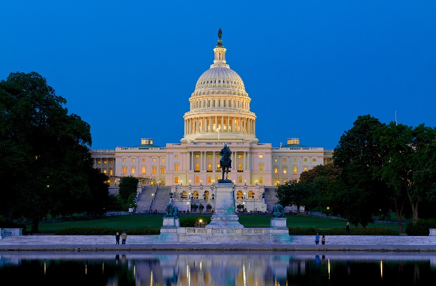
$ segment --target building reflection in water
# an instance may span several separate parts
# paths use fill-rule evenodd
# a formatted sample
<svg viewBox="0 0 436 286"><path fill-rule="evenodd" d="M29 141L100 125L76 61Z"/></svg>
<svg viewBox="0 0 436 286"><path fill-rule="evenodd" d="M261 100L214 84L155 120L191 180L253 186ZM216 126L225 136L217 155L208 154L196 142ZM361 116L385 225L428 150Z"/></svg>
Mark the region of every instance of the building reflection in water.
<svg viewBox="0 0 436 286"><path fill-rule="evenodd" d="M34 275L20 275L24 280L29 276L29 285L58 285L60 277L75 285L152 285L187 285L191 286L226 285L246 286L251 285L322 285L330 283L336 284L343 283L348 284L368 282L377 285L377 281L384 285L418 285L422 281L435 281L436 275L435 254L408 255L388 254L370 254L366 255L325 253L306 254L246 253L202 253L176 254L154 253L143 254L139 253L107 254L89 254L75 253L66 255L62 253L17 253L0 254L0 276L7 281L20 273L29 273ZM42 275L35 275L39 270Z"/></svg>

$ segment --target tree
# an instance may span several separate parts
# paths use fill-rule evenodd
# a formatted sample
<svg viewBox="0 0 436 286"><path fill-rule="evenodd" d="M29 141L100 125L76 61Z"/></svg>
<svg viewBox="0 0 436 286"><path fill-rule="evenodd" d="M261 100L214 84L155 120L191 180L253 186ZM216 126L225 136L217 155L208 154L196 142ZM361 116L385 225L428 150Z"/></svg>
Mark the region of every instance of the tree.
<svg viewBox="0 0 436 286"><path fill-rule="evenodd" d="M413 225L417 222L418 218L420 202L430 199L435 188L436 180L436 157L433 153L433 147L436 141L436 131L432 128L426 127L422 124L415 128L405 125L392 122L388 125L380 129L379 133L384 163L380 173L388 186L392 188L395 199L401 198L403 208L406 197L410 205L413 218Z"/></svg>
<svg viewBox="0 0 436 286"><path fill-rule="evenodd" d="M54 89L47 84L46 79L34 72L26 73L10 73L7 79L0 82L0 154L5 156L0 159L0 178L4 184L0 191L0 209L7 214L8 219L12 221L13 215L22 215L33 220L32 231L37 233L39 220L48 213L57 214L71 214L82 210L92 196L88 183L88 177L87 173L92 166L88 148L91 144L90 126L75 114L68 114L68 110L62 106L67 102L64 98L56 95Z"/></svg>
<svg viewBox="0 0 436 286"><path fill-rule="evenodd" d="M342 169L339 179L341 182L336 184L330 195L329 201L333 212L343 217L354 221L354 224L360 223L365 226L372 221L372 216L381 212L388 213L389 209L389 202L388 189L379 175L379 171L383 163L380 153L380 143L378 139L375 135L378 129L384 125L377 119L369 115L359 116L353 124L352 128L344 133L341 137L338 145L335 149L333 154L334 164Z"/></svg>
<svg viewBox="0 0 436 286"><path fill-rule="evenodd" d="M305 200L310 197L311 193L311 189L309 185L304 183L294 183L293 181L289 181L284 184L279 186L277 190L277 198L279 199L279 203L285 207L295 205L297 208L297 215L301 214L300 213L300 207L305 204Z"/></svg>
<svg viewBox="0 0 436 286"><path fill-rule="evenodd" d="M138 179L130 176L129 177L125 177L121 178L119 186L119 194L126 204L128 199L131 194L135 194L136 195L138 183Z"/></svg>

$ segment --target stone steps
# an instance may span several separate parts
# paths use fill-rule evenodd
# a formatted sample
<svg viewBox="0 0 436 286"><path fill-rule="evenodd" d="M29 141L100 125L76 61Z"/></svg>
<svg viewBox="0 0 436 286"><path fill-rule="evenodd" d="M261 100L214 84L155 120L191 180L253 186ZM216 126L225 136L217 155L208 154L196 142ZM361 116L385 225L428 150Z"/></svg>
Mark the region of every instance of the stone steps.
<svg viewBox="0 0 436 286"><path fill-rule="evenodd" d="M152 211L157 210L158 213L163 213L166 211L166 207L170 201L170 197L169 195L171 191L171 187L169 186L158 186L154 201L153 202L151 208Z"/></svg>
<svg viewBox="0 0 436 286"><path fill-rule="evenodd" d="M154 197L155 192L157 187L155 186L144 186L140 195L139 196L137 203L137 207L136 212L139 213L148 213Z"/></svg>

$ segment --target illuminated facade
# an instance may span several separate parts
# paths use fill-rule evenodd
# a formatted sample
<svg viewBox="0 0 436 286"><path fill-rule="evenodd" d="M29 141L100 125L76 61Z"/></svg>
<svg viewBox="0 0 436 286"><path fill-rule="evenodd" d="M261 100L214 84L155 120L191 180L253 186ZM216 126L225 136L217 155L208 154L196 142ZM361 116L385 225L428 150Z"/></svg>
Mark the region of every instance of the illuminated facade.
<svg viewBox="0 0 436 286"><path fill-rule="evenodd" d="M250 109L250 98L241 77L229 67L225 59L226 50L220 38L214 50L215 57L212 65L199 78L189 100L190 110L184 114L184 136L179 143L167 143L165 147L154 146L152 139L141 139L141 145L134 147L119 147L109 150L91 150L95 162L94 166L111 177L111 181L115 184L120 177L129 176L139 177L144 185L160 184L172 187L173 192L183 196L183 190L192 195L196 187L197 195L201 197L208 195L205 191L220 179L221 171L219 167L220 151L226 142L232 151L232 170L228 176L236 186L236 194L241 191L240 195L245 199L249 197L257 200L263 192L263 186L271 186L291 180L298 180L301 173L317 165L329 163L332 159L332 151L319 147L308 147L301 145L298 138L287 139L287 144L279 147L273 147L271 143L260 143L255 134L256 128L256 115Z"/></svg>

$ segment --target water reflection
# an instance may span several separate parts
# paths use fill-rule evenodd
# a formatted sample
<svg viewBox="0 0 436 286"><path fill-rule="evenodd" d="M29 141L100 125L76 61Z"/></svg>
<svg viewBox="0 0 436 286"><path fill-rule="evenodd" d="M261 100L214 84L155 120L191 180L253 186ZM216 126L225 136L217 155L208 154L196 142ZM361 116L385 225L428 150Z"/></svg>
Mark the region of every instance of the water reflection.
<svg viewBox="0 0 436 286"><path fill-rule="evenodd" d="M157 253L122 253L118 254L98 253L0 253L0 276L3 281L18 281L18 285L116 285L187 285L191 286L224 285L332 285L357 284L386 285L428 285L428 281L436 281L436 254L371 254L345 253L265 253L255 254L251 253L181 253L177 254Z"/></svg>

